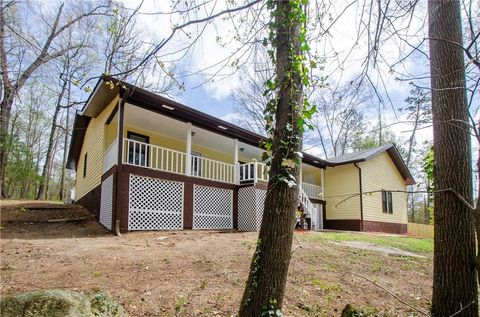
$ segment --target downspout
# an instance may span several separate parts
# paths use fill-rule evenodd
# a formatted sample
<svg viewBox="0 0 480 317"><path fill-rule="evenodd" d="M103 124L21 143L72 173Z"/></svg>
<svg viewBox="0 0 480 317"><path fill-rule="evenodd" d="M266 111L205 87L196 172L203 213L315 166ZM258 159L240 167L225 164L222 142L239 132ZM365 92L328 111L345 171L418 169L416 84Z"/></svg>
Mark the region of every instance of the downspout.
<svg viewBox="0 0 480 317"><path fill-rule="evenodd" d="M117 166L117 181L116 188L117 196L116 194L117 203L116 205L118 206L119 188L118 184L119 176L122 172L123 154L123 138L124 116L124 112L126 100L130 93L130 89L128 88L124 89L120 87L120 92L121 100L119 104L118 115L119 115L118 134L118 138L117 136L118 141ZM119 208L116 208L115 215L115 235L120 237L121 235L120 229Z"/></svg>
<svg viewBox="0 0 480 317"><path fill-rule="evenodd" d="M359 167L357 163L354 163L354 166L358 169L359 175L359 180L360 206L360 231L363 231L363 220L364 222L363 215L363 198L362 179L362 171L360 167Z"/></svg>

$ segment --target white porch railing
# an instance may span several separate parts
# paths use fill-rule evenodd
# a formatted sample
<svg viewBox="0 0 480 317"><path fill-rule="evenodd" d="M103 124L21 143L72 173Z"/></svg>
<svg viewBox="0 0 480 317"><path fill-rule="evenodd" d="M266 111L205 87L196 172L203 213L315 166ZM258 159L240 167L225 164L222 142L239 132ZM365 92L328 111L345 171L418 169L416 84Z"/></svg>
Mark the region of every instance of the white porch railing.
<svg viewBox="0 0 480 317"><path fill-rule="evenodd" d="M118 143L117 138L107 149L104 154L104 160L103 173L107 172L110 168L117 164L118 150Z"/></svg>
<svg viewBox="0 0 480 317"><path fill-rule="evenodd" d="M299 191L299 200L301 204L302 204L304 208L306 213L311 217L315 214L316 209L313 205L308 197L302 188L300 188Z"/></svg>
<svg viewBox="0 0 480 317"><path fill-rule="evenodd" d="M259 181L268 182L268 169L266 164L259 162L254 161L244 164L239 165L239 179L240 183L251 182L255 184Z"/></svg>
<svg viewBox="0 0 480 317"><path fill-rule="evenodd" d="M323 188L320 186L308 183L302 182L302 188L305 193L307 197L315 199L323 199Z"/></svg>
<svg viewBox="0 0 480 317"><path fill-rule="evenodd" d="M187 157L186 153L141 142L129 139L124 139L124 150L123 163L126 164L168 172L187 175L186 166ZM222 182L231 183L235 183L235 165L197 156L191 155L191 176Z"/></svg>
<svg viewBox="0 0 480 317"><path fill-rule="evenodd" d="M124 139L124 150L123 163L157 170L180 174L185 174L185 170L186 154L182 152L153 145L129 139Z"/></svg>
<svg viewBox="0 0 480 317"><path fill-rule="evenodd" d="M192 167L191 172L193 177L198 177L221 182L231 183L235 183L235 165L218 161L205 158L199 156L191 155Z"/></svg>
<svg viewBox="0 0 480 317"><path fill-rule="evenodd" d="M191 176L222 182L234 184L237 182L243 184L251 182L255 184L259 182L268 182L268 166L264 163L255 161L244 164L236 165L218 161L198 156L191 155ZM124 148L123 163L126 164L168 172L187 175L186 167L187 157L186 153L129 139L124 139ZM117 163L118 142L116 139L105 152L104 159L104 173ZM301 187L302 197L317 199L322 199L323 187L303 182Z"/></svg>

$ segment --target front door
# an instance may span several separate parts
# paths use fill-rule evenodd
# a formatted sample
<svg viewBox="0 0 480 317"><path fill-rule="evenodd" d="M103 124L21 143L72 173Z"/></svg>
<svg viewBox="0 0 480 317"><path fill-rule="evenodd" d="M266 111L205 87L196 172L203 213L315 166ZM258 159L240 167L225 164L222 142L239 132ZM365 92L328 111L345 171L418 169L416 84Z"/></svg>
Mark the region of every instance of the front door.
<svg viewBox="0 0 480 317"><path fill-rule="evenodd" d="M127 138L137 142L128 142L128 163L130 164L148 167L148 150L149 138L150 137L129 131L127 133Z"/></svg>
<svg viewBox="0 0 480 317"><path fill-rule="evenodd" d="M202 153L192 151L191 153L191 157L192 163L191 161L192 167L191 165L192 176L201 177L202 167Z"/></svg>

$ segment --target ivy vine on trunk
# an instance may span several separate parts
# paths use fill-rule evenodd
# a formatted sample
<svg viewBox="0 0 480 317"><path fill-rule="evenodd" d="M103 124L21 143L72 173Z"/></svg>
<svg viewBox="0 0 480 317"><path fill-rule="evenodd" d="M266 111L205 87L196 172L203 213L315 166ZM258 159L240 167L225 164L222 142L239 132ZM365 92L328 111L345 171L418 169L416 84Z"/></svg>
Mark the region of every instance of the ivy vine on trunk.
<svg viewBox="0 0 480 317"><path fill-rule="evenodd" d="M265 95L272 96L265 109L265 116L269 139L265 145L267 151L264 156L270 167L268 187L265 202L262 223L246 286L239 310L239 317L254 316L282 316L281 312L291 254L295 215L298 205L299 185L298 181L300 170L303 132L306 126L306 122L316 110L314 106L310 106L304 97L303 88L309 84L308 71L306 65L306 53L309 49L306 39L306 16L304 9L308 1L304 0L276 1L269 0L267 4L271 12L269 39L264 41L271 46L269 53L276 70L275 79L267 81Z"/></svg>

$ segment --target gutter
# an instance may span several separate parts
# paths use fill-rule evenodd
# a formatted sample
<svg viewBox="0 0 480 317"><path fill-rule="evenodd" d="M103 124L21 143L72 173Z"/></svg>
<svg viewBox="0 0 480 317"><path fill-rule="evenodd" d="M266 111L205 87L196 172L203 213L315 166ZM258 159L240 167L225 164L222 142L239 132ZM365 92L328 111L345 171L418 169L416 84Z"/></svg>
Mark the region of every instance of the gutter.
<svg viewBox="0 0 480 317"><path fill-rule="evenodd" d="M120 95L121 99L119 100L118 113L119 122L118 126L117 139L118 144L117 163L117 179L115 200L118 204L118 197L120 197L119 181L120 177L119 176L122 172L122 168L123 160L122 162L123 154L123 138L124 118L124 114L125 104L131 92L130 87L125 89L120 89ZM121 237L120 229L119 208L115 208L115 218L114 227L116 236Z"/></svg>
<svg viewBox="0 0 480 317"><path fill-rule="evenodd" d="M358 169L359 175L359 183L360 201L360 231L363 231L363 220L364 222L363 213L363 198L362 179L362 171L360 167L358 165L356 161L353 165Z"/></svg>

